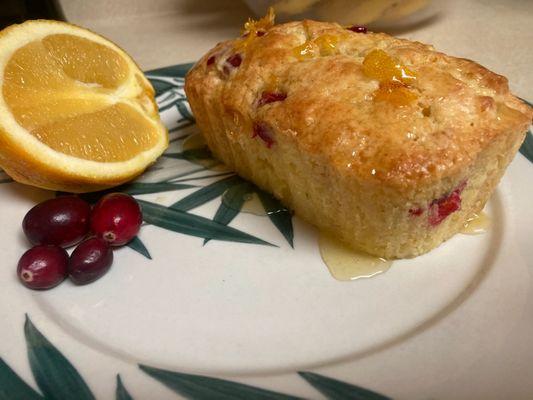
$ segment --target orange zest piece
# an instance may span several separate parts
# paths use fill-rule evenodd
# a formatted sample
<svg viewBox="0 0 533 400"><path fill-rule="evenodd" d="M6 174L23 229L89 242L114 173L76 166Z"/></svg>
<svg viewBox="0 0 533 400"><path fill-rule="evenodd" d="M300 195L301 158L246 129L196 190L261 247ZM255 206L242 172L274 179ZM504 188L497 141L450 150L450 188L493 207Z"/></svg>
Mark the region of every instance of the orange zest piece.
<svg viewBox="0 0 533 400"><path fill-rule="evenodd" d="M397 82L392 81L385 83L381 83L379 88L374 92L374 101L385 101L390 103L396 106L404 106L409 104L417 99L418 97L416 94L404 85Z"/></svg>
<svg viewBox="0 0 533 400"><path fill-rule="evenodd" d="M300 60L304 60L314 58L318 50L317 46L314 42L310 41L308 41L303 44L293 49L294 56Z"/></svg>
<svg viewBox="0 0 533 400"><path fill-rule="evenodd" d="M249 33L256 33L259 31L265 31L269 29L274 25L275 19L275 13L273 7L269 7L266 15L262 18L256 21L250 18L244 25L244 28L242 32L243 35Z"/></svg>
<svg viewBox="0 0 533 400"><path fill-rule="evenodd" d="M337 47L338 39L336 36L328 34L319 36L313 40L309 40L293 49L294 56L300 60L303 60L313 58L319 55L322 56L328 56L332 55L337 54L338 50Z"/></svg>
<svg viewBox="0 0 533 400"><path fill-rule="evenodd" d="M377 49L379 50L374 50L367 54L363 62L363 71L366 76L381 81L396 81L408 84L414 83L416 80L416 75L406 67L402 65L384 51Z"/></svg>
<svg viewBox="0 0 533 400"><path fill-rule="evenodd" d="M337 53L337 48L338 38L333 35L326 34L316 38L314 41L318 46L320 50L320 55L325 56L332 55Z"/></svg>
<svg viewBox="0 0 533 400"><path fill-rule="evenodd" d="M235 45L235 49L240 50L245 49L255 42L256 38L260 36L260 32L264 33L270 29L274 25L275 21L275 13L273 7L269 7L266 15L262 18L258 20L254 20L250 18L244 25L242 32L242 37Z"/></svg>
<svg viewBox="0 0 533 400"><path fill-rule="evenodd" d="M410 104L419 97L408 87L416 82L416 75L409 69L401 64L383 50L377 49L367 54L362 64L363 73L368 77L380 81L380 87L374 94L374 100L379 101L386 101L397 106L402 106Z"/></svg>

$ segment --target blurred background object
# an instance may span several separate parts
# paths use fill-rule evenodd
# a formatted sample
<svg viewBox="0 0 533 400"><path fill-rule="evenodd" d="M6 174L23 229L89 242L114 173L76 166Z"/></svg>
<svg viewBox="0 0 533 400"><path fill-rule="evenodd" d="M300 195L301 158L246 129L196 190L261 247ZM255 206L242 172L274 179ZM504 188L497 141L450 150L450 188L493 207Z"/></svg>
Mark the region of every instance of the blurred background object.
<svg viewBox="0 0 533 400"><path fill-rule="evenodd" d="M442 12L445 1L416 0L245 0L248 6L258 15L263 15L271 5L275 10L279 21L307 18L318 20L333 21L348 25L365 25L377 30L388 30L405 29L412 25L419 24L432 19Z"/></svg>
<svg viewBox="0 0 533 400"><path fill-rule="evenodd" d="M61 8L57 0L0 0L0 29L15 23L20 23L29 19L46 19L63 20L65 19Z"/></svg>
<svg viewBox="0 0 533 400"><path fill-rule="evenodd" d="M533 0L410 0L412 8L406 13L406 8L400 8L402 16L388 24L387 19L399 14L398 10L391 12L401 4L406 7L405 0L176 0L0 0L0 17L3 24L16 23L28 18L50 18L61 19L63 14L68 22L80 25L108 37L131 54L140 66L146 70L179 63L196 61L217 43L238 36L245 21L250 17L262 16L269 4L282 3L290 9L278 15L277 22L301 18L300 14L288 15L300 8L324 3L326 12L340 11L340 16L329 15L321 17L308 10L306 16L334 21L339 18L342 25L365 23L363 19L348 22L347 16L355 14L353 10L348 14L344 8L334 8L332 4L360 7L365 4L399 3L387 12L382 11L383 18L370 24L370 31L384 31L397 36L432 44L439 50L450 54L475 60L495 71L510 78L510 86L515 93L528 100L532 99L533 77L530 72L533 61L532 42ZM37 13L31 9L40 9Z"/></svg>

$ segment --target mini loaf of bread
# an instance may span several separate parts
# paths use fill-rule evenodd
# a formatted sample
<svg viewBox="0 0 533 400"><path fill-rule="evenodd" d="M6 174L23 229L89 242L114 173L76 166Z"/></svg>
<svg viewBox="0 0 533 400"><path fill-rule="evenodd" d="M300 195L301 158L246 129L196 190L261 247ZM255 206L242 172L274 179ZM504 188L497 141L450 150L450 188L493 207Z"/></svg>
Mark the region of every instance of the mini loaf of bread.
<svg viewBox="0 0 533 400"><path fill-rule="evenodd" d="M346 28L334 23L303 21L273 26L273 15L256 22L249 21L241 38L219 44L201 59L187 75L185 89L194 115L212 152L240 175L276 196L300 217L355 248L386 258L412 257L427 252L460 231L468 217L481 211L522 142L532 118L532 109L509 92L507 79L471 61L445 55L424 44L395 38L381 33L371 33L360 27Z"/></svg>

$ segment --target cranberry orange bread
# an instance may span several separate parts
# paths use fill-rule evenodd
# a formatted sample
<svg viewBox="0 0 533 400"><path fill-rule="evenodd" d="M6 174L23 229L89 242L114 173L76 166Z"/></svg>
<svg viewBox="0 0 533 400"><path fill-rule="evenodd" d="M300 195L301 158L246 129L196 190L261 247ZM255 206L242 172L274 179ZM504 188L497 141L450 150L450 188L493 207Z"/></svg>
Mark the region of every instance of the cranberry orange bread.
<svg viewBox="0 0 533 400"><path fill-rule="evenodd" d="M520 145L532 117L532 109L510 94L506 79L469 60L456 58L437 52L430 46L377 33L368 33L361 28L346 29L337 24L307 21L273 25L271 15L259 21L246 23L243 37L219 44L201 59L187 75L185 88L192 110L210 148L214 154L243 177L272 193L304 219L355 248L386 258L412 257L427 252L459 231L468 218L482 209Z"/></svg>

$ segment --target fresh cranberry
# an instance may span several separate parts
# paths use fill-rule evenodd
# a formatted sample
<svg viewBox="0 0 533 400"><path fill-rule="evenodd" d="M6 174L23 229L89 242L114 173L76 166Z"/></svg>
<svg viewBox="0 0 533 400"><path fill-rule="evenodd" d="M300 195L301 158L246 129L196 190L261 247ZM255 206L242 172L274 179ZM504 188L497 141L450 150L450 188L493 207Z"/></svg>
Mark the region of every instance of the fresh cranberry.
<svg viewBox="0 0 533 400"><path fill-rule="evenodd" d="M237 53L227 58L225 63L222 68L225 76L229 76L232 70L239 67L241 64L242 60L241 55Z"/></svg>
<svg viewBox="0 0 533 400"><path fill-rule="evenodd" d="M439 224L448 216L461 208L461 193L466 185L466 181L463 181L459 186L450 193L438 199L433 200L429 205L429 209L428 220L431 226L435 226Z"/></svg>
<svg viewBox="0 0 533 400"><path fill-rule="evenodd" d="M241 55L238 53L235 54L227 58L226 61L228 63L235 68L239 67L241 65L242 59Z"/></svg>
<svg viewBox="0 0 533 400"><path fill-rule="evenodd" d="M139 205L134 198L127 194L123 193L110 193L99 200L94 207L91 217L91 229L97 236L113 246L119 246L125 244L135 237L139 230L142 222L142 213Z"/></svg>
<svg viewBox="0 0 533 400"><path fill-rule="evenodd" d="M409 209L409 214L413 216L419 216L423 213L423 209L420 207L415 208Z"/></svg>
<svg viewBox="0 0 533 400"><path fill-rule="evenodd" d="M211 56L207 59L206 64L208 66L212 65L212 63L213 65L216 59L215 55Z"/></svg>
<svg viewBox="0 0 533 400"><path fill-rule="evenodd" d="M258 137L263 140L268 148L271 148L272 146L275 142L270 128L266 125L262 123L254 123L253 128L253 133L252 138Z"/></svg>
<svg viewBox="0 0 533 400"><path fill-rule="evenodd" d="M70 278L75 284L80 285L91 283L103 276L110 268L113 261L113 253L109 245L103 240L99 238L90 238L79 244L71 254L69 264L68 271Z"/></svg>
<svg viewBox="0 0 533 400"><path fill-rule="evenodd" d="M87 202L76 196L63 196L45 201L32 208L25 216L22 223L22 227L25 234L28 239L33 245L48 244L66 247L76 244L84 238L89 230L90 206Z"/></svg>
<svg viewBox="0 0 533 400"><path fill-rule="evenodd" d="M39 245L28 250L23 254L18 263L17 272L19 278L24 285L31 289L41 290L53 288L63 281L66 277L68 272L68 254L63 248L53 245Z"/></svg>
<svg viewBox="0 0 533 400"><path fill-rule="evenodd" d="M281 101L285 100L287 98L287 94L285 93L279 92L275 92L263 91L260 98L258 102L258 106L262 106L269 103Z"/></svg>
<svg viewBox="0 0 533 400"><path fill-rule="evenodd" d="M354 25L348 28L347 29L354 32L359 33L367 33L367 27L363 26Z"/></svg>

